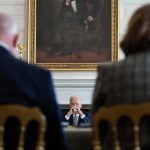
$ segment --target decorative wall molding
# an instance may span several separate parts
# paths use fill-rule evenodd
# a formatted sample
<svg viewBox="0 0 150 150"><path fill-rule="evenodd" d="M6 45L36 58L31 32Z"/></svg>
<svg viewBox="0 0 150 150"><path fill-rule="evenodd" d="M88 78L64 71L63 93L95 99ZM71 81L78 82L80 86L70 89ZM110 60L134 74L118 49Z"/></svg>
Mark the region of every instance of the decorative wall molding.
<svg viewBox="0 0 150 150"><path fill-rule="evenodd" d="M54 79L53 81L56 88L93 88L95 84L95 79Z"/></svg>

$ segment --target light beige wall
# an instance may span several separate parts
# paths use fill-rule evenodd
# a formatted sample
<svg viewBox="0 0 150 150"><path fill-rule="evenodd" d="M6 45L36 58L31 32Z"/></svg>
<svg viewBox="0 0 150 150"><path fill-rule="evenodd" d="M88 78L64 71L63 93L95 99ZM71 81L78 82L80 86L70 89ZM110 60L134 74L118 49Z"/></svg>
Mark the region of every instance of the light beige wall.
<svg viewBox="0 0 150 150"><path fill-rule="evenodd" d="M139 7L147 3L150 3L150 0L119 0L119 21L118 19L119 23L119 34L120 40L122 39L125 32L126 32L126 28L129 20L134 11ZM124 58L124 54L123 56L121 52L120 51L119 59L120 59Z"/></svg>
<svg viewBox="0 0 150 150"><path fill-rule="evenodd" d="M80 96L84 104L91 104L92 95L96 77L97 75L96 71L73 71L57 72L53 71L52 74L54 80L54 84L56 91L58 102L61 104L68 104L69 97L72 95L76 95ZM12 15L16 18L19 27L20 37L20 43L25 43L23 44L27 45L27 18L28 0L0 0L0 10L6 12L10 13ZM119 0L119 32L120 40L125 32L125 31L128 20L135 9L145 3L150 3L150 0ZM23 59L27 61L27 52L23 52ZM122 59L122 56L120 52L119 55L119 59Z"/></svg>
<svg viewBox="0 0 150 150"><path fill-rule="evenodd" d="M26 20L27 15L26 17L26 1L28 0L0 0L0 11L6 12L12 15L17 21L18 27L19 27L20 37L19 43L25 43L26 45L26 35L27 31ZM24 53L23 56L24 59L26 59L26 53Z"/></svg>

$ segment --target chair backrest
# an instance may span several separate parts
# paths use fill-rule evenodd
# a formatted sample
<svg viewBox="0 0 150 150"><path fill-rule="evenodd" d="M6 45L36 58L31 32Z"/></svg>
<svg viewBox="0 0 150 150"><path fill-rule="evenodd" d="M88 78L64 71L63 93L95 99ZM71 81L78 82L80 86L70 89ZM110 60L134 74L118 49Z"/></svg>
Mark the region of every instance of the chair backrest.
<svg viewBox="0 0 150 150"><path fill-rule="evenodd" d="M4 149L4 145L7 143L4 143L4 136L5 124L8 118L13 117L17 119L18 119L20 125L19 134L19 139L17 149L19 150L23 150L25 142L24 143L26 129L28 124L32 121L36 121L38 124L38 137L36 143L36 150L44 150L45 141L44 139L46 128L46 121L45 117L38 108L35 107L31 108L26 107L21 105L7 104L3 104L5 105L0 105L0 149Z"/></svg>
<svg viewBox="0 0 150 150"><path fill-rule="evenodd" d="M139 125L141 118L146 115L150 115L150 103L142 103L140 104L126 104L118 105L110 107L105 108L107 107L100 108L97 112L93 117L92 124L93 122L93 142L94 150L99 150L103 149L102 147L101 140L99 135L100 131L100 127L99 126L100 122L104 121L104 120L109 122L111 126L113 134L113 140L114 150L121 150L120 144L118 136L118 131L117 124L120 118L123 117L127 117L131 120L133 124L134 140L134 150L140 150L141 148L140 149L139 131L140 130Z"/></svg>

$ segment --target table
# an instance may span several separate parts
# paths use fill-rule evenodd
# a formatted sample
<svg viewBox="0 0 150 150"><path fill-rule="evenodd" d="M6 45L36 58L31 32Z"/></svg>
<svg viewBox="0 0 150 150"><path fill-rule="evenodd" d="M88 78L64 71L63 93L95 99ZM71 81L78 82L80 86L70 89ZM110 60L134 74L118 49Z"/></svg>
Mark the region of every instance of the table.
<svg viewBox="0 0 150 150"><path fill-rule="evenodd" d="M90 127L72 127L68 126L70 127L65 127L63 128L67 138L69 149L70 150L92 150L92 128Z"/></svg>

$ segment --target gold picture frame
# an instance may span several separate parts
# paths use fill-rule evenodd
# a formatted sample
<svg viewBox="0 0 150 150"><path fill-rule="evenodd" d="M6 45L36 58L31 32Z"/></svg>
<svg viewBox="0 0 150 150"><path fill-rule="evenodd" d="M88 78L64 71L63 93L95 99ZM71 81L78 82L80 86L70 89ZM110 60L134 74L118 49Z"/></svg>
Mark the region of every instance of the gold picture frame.
<svg viewBox="0 0 150 150"><path fill-rule="evenodd" d="M60 0L47 1L47 0L28 0L28 42L27 46L28 52L28 62L32 64L35 64L49 70L54 70L58 71L63 70L63 71L68 70L96 70L97 66L98 65L108 63L106 62L118 61L118 9L118 0L100 0L102 1L100 5L103 5L103 8L106 14L104 15L107 15L108 8L110 8L109 12L111 13L107 17L111 19L107 21L110 22L103 25L101 23L101 26L108 26L110 30L108 34L110 40L102 42L102 44L106 42L109 46L110 45L106 53L107 56L108 54L108 58L105 61L105 57L103 57L103 53L99 55L101 55L102 60L98 61L95 58L96 55L93 56L92 60L86 60L86 55L87 57L91 56L91 51L85 52L85 56L78 61L72 61L72 57L68 59L69 56L61 61L60 57L56 56L49 59L46 56L45 52L47 52L45 48L39 49L37 45L41 42L46 48L46 44L43 42L39 40L41 35L39 34L45 34L43 37L48 40L50 34L48 30L50 29L41 26L43 25L43 26L48 22L41 21L40 23L40 17L46 21L49 19L49 14L53 11L54 13L54 7L59 6L55 3L59 3ZM103 24L103 20L106 20L106 16L105 19L101 13L100 20ZM47 12L51 9L50 11L51 12L43 14L46 12L46 7L50 7ZM53 3L53 7L50 5L46 3ZM103 32L104 36L103 35L102 40L105 35ZM108 5L107 7L107 3L111 3ZM101 37L101 31L100 33L100 39ZM49 61L49 60L53 59L53 61ZM55 61L55 57L57 58ZM39 4L42 3L43 5ZM106 28L104 31L107 30ZM59 60L59 62L56 61ZM43 7L45 8L40 8ZM58 11L58 7L57 8Z"/></svg>

